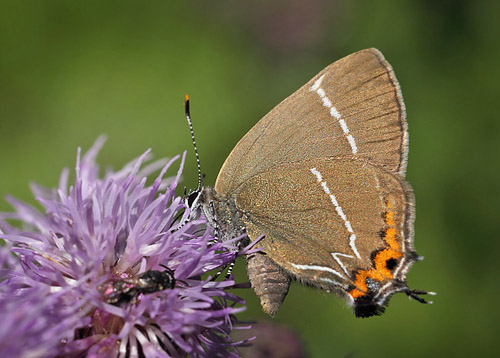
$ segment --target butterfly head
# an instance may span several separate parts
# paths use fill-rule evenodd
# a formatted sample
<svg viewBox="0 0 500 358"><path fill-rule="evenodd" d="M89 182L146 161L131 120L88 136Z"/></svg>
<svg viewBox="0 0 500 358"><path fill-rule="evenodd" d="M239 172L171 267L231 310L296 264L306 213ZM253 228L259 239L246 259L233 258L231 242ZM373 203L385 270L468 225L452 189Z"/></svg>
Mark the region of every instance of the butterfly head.
<svg viewBox="0 0 500 358"><path fill-rule="evenodd" d="M185 219L188 221L196 219L199 217L202 210L203 196L203 188L190 191L187 194L185 190L183 201L185 206L189 211L188 217Z"/></svg>

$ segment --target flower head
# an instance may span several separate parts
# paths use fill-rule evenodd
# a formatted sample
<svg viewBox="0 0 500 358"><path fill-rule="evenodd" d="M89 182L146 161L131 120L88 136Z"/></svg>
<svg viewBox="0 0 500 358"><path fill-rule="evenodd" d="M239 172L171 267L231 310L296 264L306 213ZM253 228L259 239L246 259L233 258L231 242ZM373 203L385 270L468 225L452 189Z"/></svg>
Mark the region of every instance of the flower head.
<svg viewBox="0 0 500 358"><path fill-rule="evenodd" d="M13 198L8 198L16 212L0 214L0 238L4 239L17 258L15 264L9 254L1 256L9 267L1 272L0 300L21 311L21 318L28 320L28 327L17 327L24 332L16 333L21 341L27 341L38 333L34 326L44 330L43 341L52 343L43 354L25 353L26 357L48 356L125 357L232 356L237 356L236 348L241 342L233 342L228 335L236 323L234 314L243 309L243 300L226 291L235 285L233 280L215 281L203 274L222 267L235 260L236 250L228 243L215 243L203 218L192 221L178 221L179 217L188 214L182 199L174 194L183 164L175 177L165 179L165 174L176 158L169 161L161 160L144 165L150 158L149 150L117 172L108 171L101 180L95 159L104 141L101 137L82 158L78 150L74 183L68 187L69 170L64 170L57 189L49 190L34 185L32 189L43 210L39 211L34 207ZM149 186L147 176L160 171ZM10 338L0 331L0 342Z"/></svg>

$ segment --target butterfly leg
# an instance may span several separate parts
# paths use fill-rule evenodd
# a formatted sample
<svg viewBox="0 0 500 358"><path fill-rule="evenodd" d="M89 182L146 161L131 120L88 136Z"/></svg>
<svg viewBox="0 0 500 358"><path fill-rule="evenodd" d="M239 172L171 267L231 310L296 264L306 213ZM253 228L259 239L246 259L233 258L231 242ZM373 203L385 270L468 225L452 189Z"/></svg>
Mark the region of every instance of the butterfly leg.
<svg viewBox="0 0 500 358"><path fill-rule="evenodd" d="M225 277L226 280L230 278L235 265L236 258L239 256L239 252L243 249L241 248L245 246L249 243L243 240L238 243L238 249L235 256L234 260L232 261L227 265L223 267L217 272L212 280L214 280L221 275L223 271L227 268L228 268Z"/></svg>
<svg viewBox="0 0 500 358"><path fill-rule="evenodd" d="M208 243L209 247L210 246L218 242L219 242L219 225L218 225L216 213L214 203L212 200L209 205L211 214L212 221L211 225L213 229L214 237L214 239L210 240Z"/></svg>

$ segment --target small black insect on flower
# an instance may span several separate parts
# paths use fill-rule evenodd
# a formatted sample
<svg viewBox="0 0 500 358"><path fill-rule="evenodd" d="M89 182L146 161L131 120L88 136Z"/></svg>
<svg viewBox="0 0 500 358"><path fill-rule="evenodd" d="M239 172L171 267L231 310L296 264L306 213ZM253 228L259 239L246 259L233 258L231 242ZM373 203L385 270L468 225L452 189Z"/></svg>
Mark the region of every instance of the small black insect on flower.
<svg viewBox="0 0 500 358"><path fill-rule="evenodd" d="M173 271L167 267L163 266L165 269L164 271L152 270L147 271L137 276L129 278L121 278L113 280L104 285L102 291L106 299L106 302L112 305L118 306L122 306L137 299L140 294L148 294L161 291L167 289L171 289L175 287L176 280L175 280Z"/></svg>

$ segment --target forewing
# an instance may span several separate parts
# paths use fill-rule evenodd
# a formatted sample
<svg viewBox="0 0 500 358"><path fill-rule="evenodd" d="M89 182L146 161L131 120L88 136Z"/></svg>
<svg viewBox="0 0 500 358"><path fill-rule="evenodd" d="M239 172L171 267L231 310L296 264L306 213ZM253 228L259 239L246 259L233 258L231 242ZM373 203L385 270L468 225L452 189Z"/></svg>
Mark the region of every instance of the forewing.
<svg viewBox="0 0 500 358"><path fill-rule="evenodd" d="M225 195L235 190L255 174L263 173L281 164L339 155L355 155L387 170L405 176L408 139L404 105L398 83L390 65L377 49L366 49L348 56L328 66L301 88L278 105L254 126L240 141L226 160L218 176L215 188L217 192Z"/></svg>
<svg viewBox="0 0 500 358"><path fill-rule="evenodd" d="M338 289L356 299L369 291L366 285L366 276L381 283L394 278L402 280L410 266L415 260L413 250L413 195L410 187L400 176L353 156L339 156L285 164L252 177L243 184L234 196L238 208L243 211L247 232L252 240L263 234L265 238L259 242L267 256L293 276L310 285L330 290Z"/></svg>

